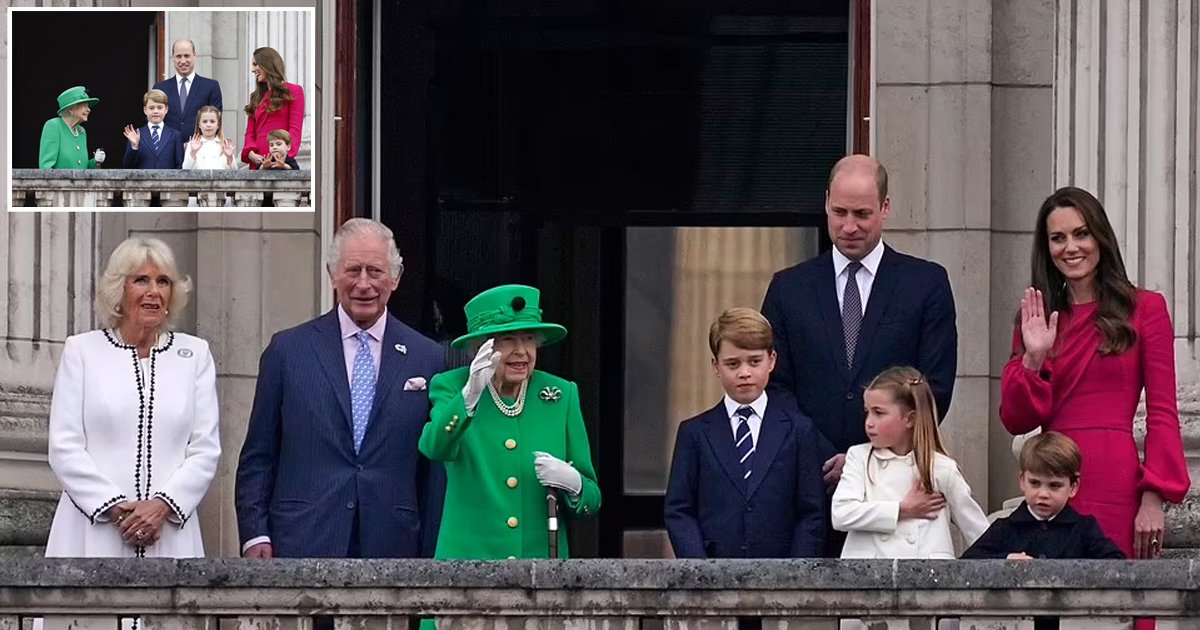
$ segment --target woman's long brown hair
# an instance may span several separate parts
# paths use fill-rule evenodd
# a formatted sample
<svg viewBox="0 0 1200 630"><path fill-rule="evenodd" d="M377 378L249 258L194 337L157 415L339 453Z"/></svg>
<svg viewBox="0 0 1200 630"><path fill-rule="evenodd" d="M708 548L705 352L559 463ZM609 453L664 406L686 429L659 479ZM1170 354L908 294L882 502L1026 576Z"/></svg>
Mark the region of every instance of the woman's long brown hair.
<svg viewBox="0 0 1200 630"><path fill-rule="evenodd" d="M285 65L280 55L275 49L268 47L262 47L255 50L251 56L257 65L267 75L267 83L258 82L255 89L250 96L249 104L243 109L248 116L253 116L265 94L269 93L269 102L266 112L271 113L277 111L283 106L284 102L293 100L293 96L286 86Z"/></svg>
<svg viewBox="0 0 1200 630"><path fill-rule="evenodd" d="M1099 248L1099 258L1094 277L1094 285L1097 302L1096 325L1102 336L1100 354L1118 354L1130 348L1136 340L1136 332L1129 321L1134 308L1135 288L1128 278L1116 237L1103 207L1096 197L1085 190L1074 187L1065 187L1057 190L1044 201L1038 213L1031 262L1031 285L1042 292L1046 314L1056 311L1063 313L1070 312L1071 304L1066 279L1052 260L1047 222L1050 213L1059 208L1074 208L1079 211L1086 226Z"/></svg>
<svg viewBox="0 0 1200 630"><path fill-rule="evenodd" d="M938 412L935 398L927 380L919 370L906 366L897 366L886 369L873 379L865 390L887 392L906 415L910 413L914 414L912 446L921 486L926 493L934 493L933 480L934 463L937 452L948 456L938 426Z"/></svg>

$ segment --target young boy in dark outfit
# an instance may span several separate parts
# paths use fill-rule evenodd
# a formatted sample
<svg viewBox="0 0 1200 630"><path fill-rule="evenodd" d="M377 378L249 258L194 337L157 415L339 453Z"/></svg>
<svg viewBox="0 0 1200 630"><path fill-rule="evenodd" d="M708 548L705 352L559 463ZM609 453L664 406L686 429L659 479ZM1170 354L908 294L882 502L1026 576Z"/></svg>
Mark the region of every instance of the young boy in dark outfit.
<svg viewBox="0 0 1200 630"><path fill-rule="evenodd" d="M1012 560L1049 559L1125 559L1124 555L1112 540L1104 535L1094 517L1077 513L1067 502L1078 492L1081 463L1081 454L1076 444L1061 433L1049 431L1030 438L1023 446L1019 460L1020 470L1019 483L1025 499L1008 517L999 519L960 557L967 559L1006 558ZM1058 628L1058 618L1035 618L1035 630Z"/></svg>

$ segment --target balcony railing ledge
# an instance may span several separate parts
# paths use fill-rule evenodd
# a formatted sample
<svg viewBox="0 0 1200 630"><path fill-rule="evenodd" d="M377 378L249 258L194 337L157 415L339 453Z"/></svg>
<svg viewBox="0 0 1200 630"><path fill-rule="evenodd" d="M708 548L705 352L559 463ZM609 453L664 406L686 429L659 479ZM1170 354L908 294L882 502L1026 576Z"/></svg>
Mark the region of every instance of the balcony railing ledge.
<svg viewBox="0 0 1200 630"><path fill-rule="evenodd" d="M67 170L13 169L12 174L12 207L146 207L154 204L163 207L187 207L190 197L195 197L197 207L220 207L231 204L237 207L303 207L311 205L312 174L311 170L276 171L258 171L242 170L230 171L127 169Z"/></svg>
<svg viewBox="0 0 1200 630"><path fill-rule="evenodd" d="M61 614L295 615L299 614L569 617L588 616L786 617L909 616L1015 616L1044 615L1102 617L1132 616L1189 617L1200 615L1196 561L934 561L736 560L708 561L616 560L441 562L425 560L215 560L15 559L0 566L0 614L39 612Z"/></svg>

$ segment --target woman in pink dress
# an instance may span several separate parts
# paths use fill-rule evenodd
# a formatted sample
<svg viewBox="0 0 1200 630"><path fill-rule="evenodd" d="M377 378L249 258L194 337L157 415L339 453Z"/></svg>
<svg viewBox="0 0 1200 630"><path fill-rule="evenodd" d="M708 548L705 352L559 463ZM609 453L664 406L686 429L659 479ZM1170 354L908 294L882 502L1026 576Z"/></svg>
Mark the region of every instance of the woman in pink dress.
<svg viewBox="0 0 1200 630"><path fill-rule="evenodd" d="M1116 237L1100 202L1085 190L1066 186L1046 199L1038 213L1032 259L1032 286L1025 290L1013 339L1013 354L1002 374L1000 419L1010 433L1021 434L1039 428L1061 432L1077 442L1083 455L1080 489L1072 504L1079 512L1095 516L1105 534L1130 558L1158 558L1164 541L1163 501L1182 502L1190 486L1177 411L1173 331L1164 296L1135 287L1127 277ZM1133 418L1144 388L1148 423L1144 457L1140 457L1133 435ZM1152 623L1142 619L1137 627L1152 627Z"/></svg>
<svg viewBox="0 0 1200 630"><path fill-rule="evenodd" d="M249 103L244 109L248 117L241 159L253 169L258 169L269 153L267 135L275 129L285 129L294 139L287 156L294 159L299 149L304 115L304 93L300 86L286 81L284 61L277 51L269 47L255 49L252 55L252 71L256 78L256 89L251 93Z"/></svg>

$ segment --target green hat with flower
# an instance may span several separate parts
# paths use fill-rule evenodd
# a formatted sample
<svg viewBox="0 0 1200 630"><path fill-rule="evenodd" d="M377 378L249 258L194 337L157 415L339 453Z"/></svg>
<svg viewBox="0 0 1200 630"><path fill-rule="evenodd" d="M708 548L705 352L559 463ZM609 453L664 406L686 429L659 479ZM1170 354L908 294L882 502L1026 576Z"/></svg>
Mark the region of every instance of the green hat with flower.
<svg viewBox="0 0 1200 630"><path fill-rule="evenodd" d="M542 322L542 311L539 305L540 291L534 287L514 284L495 287L487 290L472 298L464 307L467 323L468 332L453 341L451 346L458 349L473 340L482 339L516 331L533 331L541 337L542 345L552 344L564 339L568 332L562 325Z"/></svg>
<svg viewBox="0 0 1200 630"><path fill-rule="evenodd" d="M64 91L58 96L59 114L68 108L74 105L85 102L92 106L99 102L99 98L90 98L84 86L74 86Z"/></svg>

